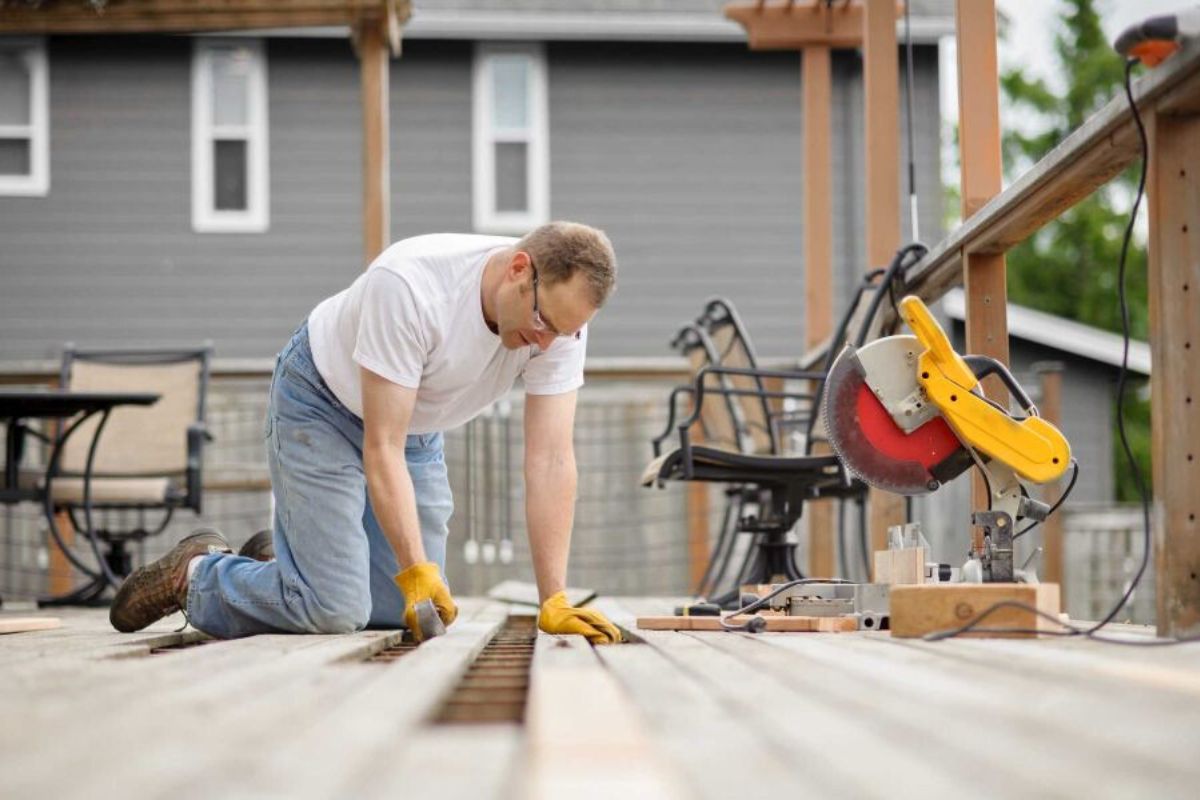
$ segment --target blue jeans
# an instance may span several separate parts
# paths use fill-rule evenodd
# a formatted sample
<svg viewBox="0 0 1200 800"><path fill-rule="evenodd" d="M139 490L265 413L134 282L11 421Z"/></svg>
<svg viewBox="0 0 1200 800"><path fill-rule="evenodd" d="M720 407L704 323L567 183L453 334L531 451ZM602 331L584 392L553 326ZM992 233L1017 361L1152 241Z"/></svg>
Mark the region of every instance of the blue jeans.
<svg viewBox="0 0 1200 800"><path fill-rule="evenodd" d="M271 384L265 434L271 480L276 503L273 532L276 560L268 563L231 555L208 555L198 564L190 583L186 609L192 625L214 637L231 638L266 632L344 633L372 626L403 627L404 598L392 578L400 567L375 517L367 493L362 454L363 421L341 404L321 378L313 362L306 325L302 325L278 357ZM422 539L427 556L444 571L446 540L453 503L443 452L442 433L408 436L405 457L415 490Z"/></svg>

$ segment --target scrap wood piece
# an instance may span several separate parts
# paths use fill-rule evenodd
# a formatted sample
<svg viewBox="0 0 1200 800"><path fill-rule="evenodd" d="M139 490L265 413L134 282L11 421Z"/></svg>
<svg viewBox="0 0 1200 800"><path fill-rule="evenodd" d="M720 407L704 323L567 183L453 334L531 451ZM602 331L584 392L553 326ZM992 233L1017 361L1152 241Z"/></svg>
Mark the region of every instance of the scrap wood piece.
<svg viewBox="0 0 1200 800"><path fill-rule="evenodd" d="M26 632L55 629L61 627L61 619L56 617L0 617L0 634Z"/></svg>
<svg viewBox="0 0 1200 800"><path fill-rule="evenodd" d="M1000 602L1019 602L1022 607L1002 607L989 614L979 628L962 635L974 637L1022 638L1035 636L1044 631L1061 631L1061 627L1044 616L1039 616L1033 609L1055 619L1060 613L1060 593L1058 584L1046 583L1034 584L1000 583L970 584L956 583L894 586L890 590L890 628L892 637L913 638L960 627L970 622Z"/></svg>
<svg viewBox="0 0 1200 800"><path fill-rule="evenodd" d="M858 621L851 617L781 616L758 615L766 622L764 632L839 632L854 631L858 629ZM637 628L644 630L706 631L723 631L719 617L673 616L648 616L637 618ZM735 615L730 621L736 624L746 622L749 615Z"/></svg>

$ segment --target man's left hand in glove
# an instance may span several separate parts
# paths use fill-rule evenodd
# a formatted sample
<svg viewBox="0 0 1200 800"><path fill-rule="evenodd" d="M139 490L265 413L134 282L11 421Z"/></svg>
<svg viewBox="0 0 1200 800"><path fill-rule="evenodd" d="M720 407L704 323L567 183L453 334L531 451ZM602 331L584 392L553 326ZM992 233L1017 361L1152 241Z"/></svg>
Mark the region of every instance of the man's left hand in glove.
<svg viewBox="0 0 1200 800"><path fill-rule="evenodd" d="M542 603L538 619L538 627L544 632L551 634L575 634L584 636L593 644L608 644L622 642L621 631L602 614L595 610L573 607L568 603L565 592L558 592Z"/></svg>

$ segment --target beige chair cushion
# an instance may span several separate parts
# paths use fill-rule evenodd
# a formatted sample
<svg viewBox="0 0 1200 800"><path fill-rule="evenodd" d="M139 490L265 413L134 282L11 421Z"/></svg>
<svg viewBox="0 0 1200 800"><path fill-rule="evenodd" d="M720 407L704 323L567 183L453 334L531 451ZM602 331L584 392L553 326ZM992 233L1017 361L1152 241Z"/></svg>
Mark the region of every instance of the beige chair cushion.
<svg viewBox="0 0 1200 800"><path fill-rule="evenodd" d="M159 401L148 407L115 407L103 431L97 448L94 471L108 475L136 475L183 472L187 466L187 427L197 420L200 367L197 361L144 365L111 364L78 360L71 365L70 389L76 391L146 392L161 394ZM98 414L79 427L66 442L61 463L63 471L83 473L88 451L99 418Z"/></svg>
<svg viewBox="0 0 1200 800"><path fill-rule="evenodd" d="M92 478L91 485L91 499L94 504L162 504L166 498L170 485L169 478L104 478ZM62 477L52 481L53 498L56 503L82 504L84 499L84 483L82 478ZM40 482L44 488L44 480Z"/></svg>
<svg viewBox="0 0 1200 800"><path fill-rule="evenodd" d="M644 470L641 477L641 485L645 487L652 487L657 483L660 471L666 460L673 455L675 451L671 450L659 456L650 462Z"/></svg>

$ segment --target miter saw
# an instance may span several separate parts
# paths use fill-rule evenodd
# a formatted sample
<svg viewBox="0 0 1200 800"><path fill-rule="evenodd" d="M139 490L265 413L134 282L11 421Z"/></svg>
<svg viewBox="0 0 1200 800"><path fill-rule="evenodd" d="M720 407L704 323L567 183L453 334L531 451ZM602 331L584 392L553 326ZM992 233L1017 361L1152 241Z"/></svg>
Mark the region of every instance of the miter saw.
<svg viewBox="0 0 1200 800"><path fill-rule="evenodd" d="M1020 519L1044 520L1051 508L1027 495L1021 480L1041 484L1059 479L1071 461L1070 446L1061 432L1039 416L1035 406L1002 362L983 356L961 356L955 352L940 325L920 299L910 295L901 301L897 311L914 334L883 337L858 348L848 344L830 369L825 386L822 414L829 442L849 472L875 488L907 496L930 493L974 465L982 471L989 490L988 508L972 513L972 524L983 529L983 536L976 538L961 575L966 582L1011 582L1021 576L1013 569L1013 528ZM1024 414L1016 417L983 395L979 380L994 373L1006 386Z"/></svg>

